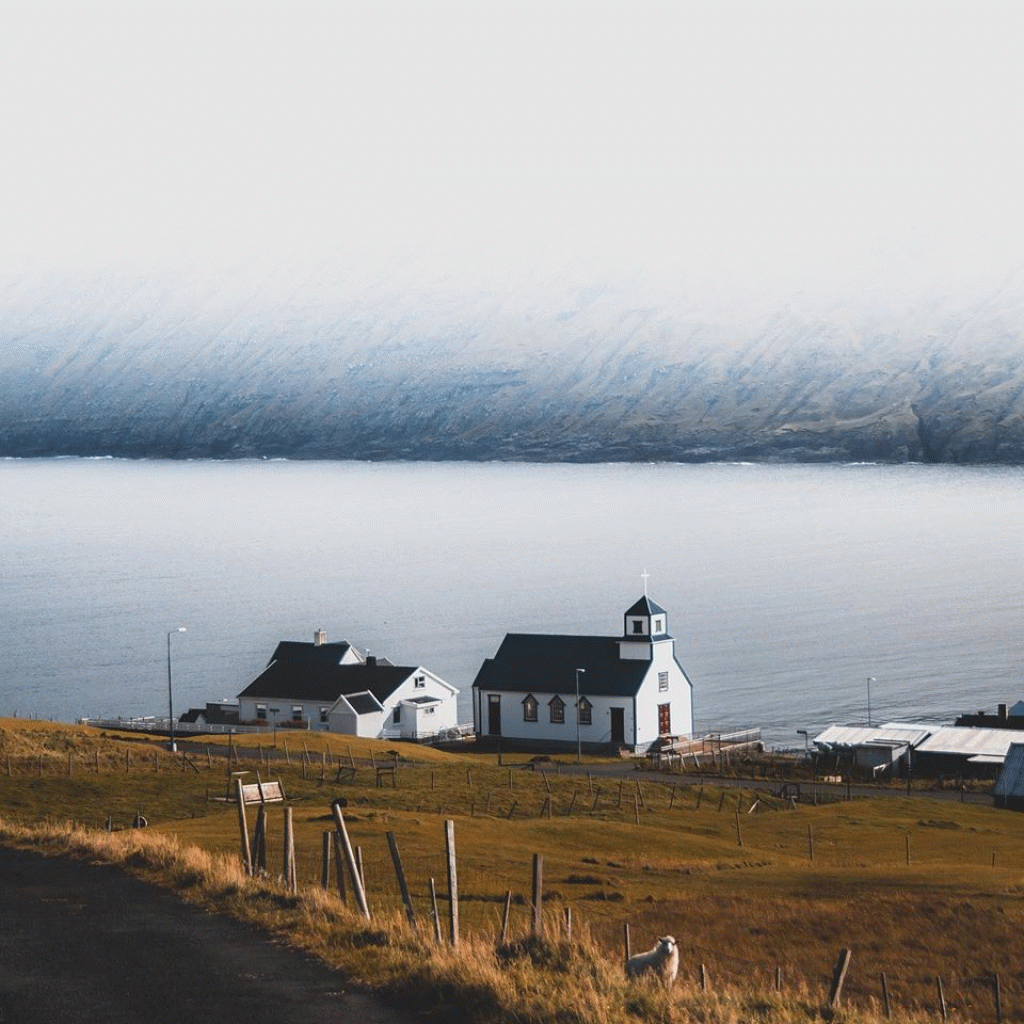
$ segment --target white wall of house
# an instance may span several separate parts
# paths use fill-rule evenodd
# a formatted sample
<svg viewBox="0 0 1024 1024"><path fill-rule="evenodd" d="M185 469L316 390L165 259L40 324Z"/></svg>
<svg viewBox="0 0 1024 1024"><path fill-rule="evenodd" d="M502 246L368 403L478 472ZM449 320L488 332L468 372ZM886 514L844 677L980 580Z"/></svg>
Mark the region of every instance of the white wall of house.
<svg viewBox="0 0 1024 1024"><path fill-rule="evenodd" d="M364 738L377 738L381 737L386 715L384 711L375 711L358 714L342 699L334 706L329 715L331 732Z"/></svg>
<svg viewBox="0 0 1024 1024"><path fill-rule="evenodd" d="M239 721L244 724L255 722L273 725L275 716L270 709L278 709L276 720L278 725L287 727L291 723L304 723L300 727L315 730L324 730L328 728L328 723L322 721L322 711L325 715L329 711L331 704L284 697L255 699L242 697L239 701Z"/></svg>
<svg viewBox="0 0 1024 1024"><path fill-rule="evenodd" d="M638 748L645 749L661 735L659 706L669 704L669 724L668 735L689 737L692 733L692 689L674 656L672 640L653 644L653 658L651 667L637 695L637 717L635 743Z"/></svg>

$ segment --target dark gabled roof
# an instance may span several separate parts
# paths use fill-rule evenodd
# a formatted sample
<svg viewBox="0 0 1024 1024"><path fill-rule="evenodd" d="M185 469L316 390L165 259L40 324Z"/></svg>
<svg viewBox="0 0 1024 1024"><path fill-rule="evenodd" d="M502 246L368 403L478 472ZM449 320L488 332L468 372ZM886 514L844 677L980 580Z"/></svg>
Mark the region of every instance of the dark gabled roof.
<svg viewBox="0 0 1024 1024"><path fill-rule="evenodd" d="M634 604L625 614L627 616L650 616L658 614L667 614L663 608L662 608L645 595Z"/></svg>
<svg viewBox="0 0 1024 1024"><path fill-rule="evenodd" d="M576 684L575 671L578 667L586 671L580 677L580 694L590 696L634 696L652 665L647 660L622 660L619 655L619 640L613 637L573 636L530 634L507 634L493 658L484 662L473 684L474 688L496 691L575 694Z"/></svg>
<svg viewBox="0 0 1024 1024"><path fill-rule="evenodd" d="M346 641L318 644L300 641L280 641L267 665L283 661L296 664L337 665L346 654L352 649L352 645Z"/></svg>
<svg viewBox="0 0 1024 1024"><path fill-rule="evenodd" d="M300 700L330 704L343 694L371 692L382 704L417 668L377 664L373 665L359 664L340 665L327 663L320 664L287 659L279 661L275 659L238 697L254 699ZM316 651L331 645L320 645Z"/></svg>
<svg viewBox="0 0 1024 1024"><path fill-rule="evenodd" d="M381 704L369 693L358 693L354 694L346 695L346 700L357 714L367 714L381 711Z"/></svg>

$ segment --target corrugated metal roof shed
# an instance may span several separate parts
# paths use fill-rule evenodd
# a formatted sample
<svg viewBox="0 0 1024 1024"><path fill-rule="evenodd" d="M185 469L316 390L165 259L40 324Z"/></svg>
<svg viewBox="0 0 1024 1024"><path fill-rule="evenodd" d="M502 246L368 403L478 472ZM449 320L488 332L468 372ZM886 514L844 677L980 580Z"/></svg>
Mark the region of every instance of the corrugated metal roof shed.
<svg viewBox="0 0 1024 1024"><path fill-rule="evenodd" d="M844 726L832 725L814 738L812 742L822 747L836 747L851 748L872 745L905 745L916 746L926 739L938 727L912 724L892 723L881 726Z"/></svg>
<svg viewBox="0 0 1024 1024"><path fill-rule="evenodd" d="M993 789L993 797L1004 800L1011 798L1024 799L1024 743L1011 743L1007 751L1002 770Z"/></svg>
<svg viewBox="0 0 1024 1024"><path fill-rule="evenodd" d="M1013 731L1001 729L983 729L960 726L945 726L937 729L923 742L917 748L920 753L954 755L968 757L981 755L991 758L1004 758L1008 749L1014 741L1020 739Z"/></svg>

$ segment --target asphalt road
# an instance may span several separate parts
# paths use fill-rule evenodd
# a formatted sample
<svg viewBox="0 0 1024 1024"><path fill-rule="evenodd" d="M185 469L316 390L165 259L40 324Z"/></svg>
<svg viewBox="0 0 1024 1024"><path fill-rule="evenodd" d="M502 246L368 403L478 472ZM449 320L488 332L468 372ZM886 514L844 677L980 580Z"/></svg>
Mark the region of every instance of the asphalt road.
<svg viewBox="0 0 1024 1024"><path fill-rule="evenodd" d="M363 994L346 992L342 977L311 958L274 943L258 930L183 903L174 895L107 866L0 848L0 1024L210 1024L214 1022L256 1024L408 1024L413 1019L396 1013Z"/></svg>

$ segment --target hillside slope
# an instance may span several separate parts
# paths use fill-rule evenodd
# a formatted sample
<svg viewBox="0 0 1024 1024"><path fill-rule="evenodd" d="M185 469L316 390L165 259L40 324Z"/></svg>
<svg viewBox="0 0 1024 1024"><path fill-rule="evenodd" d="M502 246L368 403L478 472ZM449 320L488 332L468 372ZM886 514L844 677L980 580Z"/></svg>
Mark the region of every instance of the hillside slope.
<svg viewBox="0 0 1024 1024"><path fill-rule="evenodd" d="M576 289L547 284L529 297L494 290L460 293L439 288L319 293L311 282L284 297L194 284L182 290L144 280L105 278L89 282L23 277L3 282L0 366L0 454L11 456L78 455L195 458L455 459L564 461L773 459L1024 463L1024 299L1009 285L969 299L923 293L910 305L841 301L740 310L670 294L634 293L611 287Z"/></svg>

